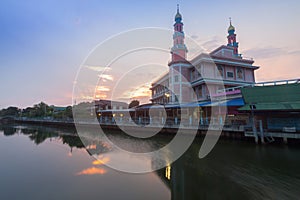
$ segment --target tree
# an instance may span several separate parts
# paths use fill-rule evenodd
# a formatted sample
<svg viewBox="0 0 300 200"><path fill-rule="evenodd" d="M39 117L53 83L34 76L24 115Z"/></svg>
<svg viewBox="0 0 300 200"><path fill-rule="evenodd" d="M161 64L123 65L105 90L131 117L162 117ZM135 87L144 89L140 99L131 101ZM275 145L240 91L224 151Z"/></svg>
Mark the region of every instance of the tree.
<svg viewBox="0 0 300 200"><path fill-rule="evenodd" d="M20 112L20 109L16 107L12 107L12 106L5 109L2 109L0 112L0 116L18 116Z"/></svg>
<svg viewBox="0 0 300 200"><path fill-rule="evenodd" d="M43 102L42 102L38 104L35 104L33 107L33 112L30 114L34 117L42 117L46 116L47 112L49 106Z"/></svg>
<svg viewBox="0 0 300 200"><path fill-rule="evenodd" d="M31 117L32 113L34 113L34 108L30 107L28 107L22 110L22 115L20 116L25 117Z"/></svg>
<svg viewBox="0 0 300 200"><path fill-rule="evenodd" d="M72 119L73 118L72 107L73 106L67 106L65 111L65 115L67 118L71 118Z"/></svg>
<svg viewBox="0 0 300 200"><path fill-rule="evenodd" d="M137 100L132 100L129 105L128 107L131 108L138 106L139 106L140 102Z"/></svg>

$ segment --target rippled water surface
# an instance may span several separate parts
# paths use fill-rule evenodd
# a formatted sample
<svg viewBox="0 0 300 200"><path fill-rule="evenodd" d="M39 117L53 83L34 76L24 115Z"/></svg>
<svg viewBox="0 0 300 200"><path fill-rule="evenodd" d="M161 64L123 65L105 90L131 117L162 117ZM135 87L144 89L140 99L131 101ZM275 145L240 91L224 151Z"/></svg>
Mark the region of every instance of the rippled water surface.
<svg viewBox="0 0 300 200"><path fill-rule="evenodd" d="M252 143L237 141L219 141L213 151L203 159L198 159L198 152L202 143L202 138L197 138L187 152L178 160L172 164L155 172L144 174L130 174L116 171L105 166L109 159L110 146L100 141L93 142L85 148L81 141L76 135L76 131L72 129L63 129L44 127L14 125L16 126L0 126L0 191L1 199L144 199L285 199L299 199L300 193L300 148L296 146L274 145L258 146ZM143 141L130 138L112 131L109 138L124 148L133 149L137 152L145 152L164 145L171 140L170 136L160 136ZM95 160L92 154L98 155L101 160Z"/></svg>

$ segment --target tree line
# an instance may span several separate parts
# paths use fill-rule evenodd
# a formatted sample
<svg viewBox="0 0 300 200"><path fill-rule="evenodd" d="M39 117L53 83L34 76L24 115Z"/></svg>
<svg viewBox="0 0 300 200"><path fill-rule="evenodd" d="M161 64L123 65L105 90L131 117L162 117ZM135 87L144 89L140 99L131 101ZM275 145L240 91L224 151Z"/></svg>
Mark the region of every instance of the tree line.
<svg viewBox="0 0 300 200"><path fill-rule="evenodd" d="M28 108L22 109L17 107L11 106L7 108L0 110L0 117L15 117L34 118L38 118L59 119L73 119L72 108L71 106L64 107L60 107L52 105L50 106L43 102L39 102L41 103L36 104L31 107L26 107Z"/></svg>
<svg viewBox="0 0 300 200"><path fill-rule="evenodd" d="M48 119L54 119L69 120L73 119L73 111L75 111L76 112L76 116L81 117L88 117L83 115L93 115L96 113L92 113L91 108L95 106L92 102L83 102L78 104L74 106L73 110L72 112L72 106L62 107L51 105L50 106L43 102L39 102L41 103L36 104L31 107L29 107L22 109L17 107L11 106L7 108L0 110L0 117L10 117L27 118ZM137 100L132 100L129 104L128 108L132 108L138 106L140 102Z"/></svg>

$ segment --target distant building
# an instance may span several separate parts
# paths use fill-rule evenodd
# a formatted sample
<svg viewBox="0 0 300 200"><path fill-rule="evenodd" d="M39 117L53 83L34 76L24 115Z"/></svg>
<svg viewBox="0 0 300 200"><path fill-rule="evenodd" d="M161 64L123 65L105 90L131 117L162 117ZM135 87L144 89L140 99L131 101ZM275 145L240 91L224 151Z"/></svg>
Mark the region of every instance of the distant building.
<svg viewBox="0 0 300 200"><path fill-rule="evenodd" d="M50 107L53 111L53 113L57 113L61 112L66 111L67 107L62 107L51 105Z"/></svg>
<svg viewBox="0 0 300 200"><path fill-rule="evenodd" d="M95 109L96 111L105 110L119 110L126 109L128 108L128 104L124 102L117 101L105 100L95 100Z"/></svg>
<svg viewBox="0 0 300 200"><path fill-rule="evenodd" d="M186 60L188 49L185 44L184 40L185 36L183 29L182 16L179 12L179 8L177 8L177 12L175 16L174 32L173 37L173 46L171 49L171 62L169 62L169 72L158 79L156 82L152 83L151 92L152 90L152 95L151 99L152 103L158 103L163 104L181 102L205 101L210 99L210 94L216 94L221 89L231 88L237 86L242 86L255 83L255 78L254 71L260 67L253 65L254 60L243 58L241 54L239 54L238 47L239 44L236 39L235 29L230 20L230 24L227 37L228 41L227 45L223 45L216 49L210 53L202 53L191 60L190 61Z"/></svg>

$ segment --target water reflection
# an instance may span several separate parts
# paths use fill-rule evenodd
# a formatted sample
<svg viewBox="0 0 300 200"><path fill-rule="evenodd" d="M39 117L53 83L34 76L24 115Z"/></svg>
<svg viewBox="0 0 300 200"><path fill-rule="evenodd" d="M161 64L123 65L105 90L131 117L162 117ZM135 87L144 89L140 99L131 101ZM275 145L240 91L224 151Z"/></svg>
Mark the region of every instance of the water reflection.
<svg viewBox="0 0 300 200"><path fill-rule="evenodd" d="M91 167L86 169L85 169L77 173L77 175L90 175L101 174L105 174L106 172L106 170L102 168Z"/></svg>
<svg viewBox="0 0 300 200"><path fill-rule="evenodd" d="M153 173L136 175L127 174L112 170L104 165L106 163L110 161L109 153L112 148L98 139L100 138L86 139L91 142L85 149L83 143L76 134L74 129L69 129L53 128L37 126L0 126L0 156L1 160L0 171L0 186L1 199L28 199L32 200L39 199L128 199L170 199L170 193L167 187L162 183L157 175ZM89 155L95 154L99 156L99 161Z"/></svg>
<svg viewBox="0 0 300 200"><path fill-rule="evenodd" d="M94 166L84 169L76 174L77 175L94 175L99 174L101 175L106 173L108 171L102 167L99 167L107 163L108 161L109 163L110 158L106 156L102 155L103 156L99 156L99 159L93 161L92 164Z"/></svg>
<svg viewBox="0 0 300 200"><path fill-rule="evenodd" d="M0 126L0 130L2 130L5 136L10 136L15 134L17 130L16 128L9 126Z"/></svg>
<svg viewBox="0 0 300 200"><path fill-rule="evenodd" d="M300 195L299 186L300 188L300 153L299 149L289 149L288 147L276 146L253 146L252 144L237 142L231 142L221 141L209 156L199 160L197 156L200 148L201 140L197 139L187 152L178 160L171 165L157 171L156 172L166 185L170 188L172 199L176 200L179 199L298 199Z"/></svg>
<svg viewBox="0 0 300 200"><path fill-rule="evenodd" d="M171 199L177 200L178 199L297 199L300 195L300 149L296 147L278 146L258 146L249 143L226 141L219 141L215 148L208 157L201 159L198 158L198 154L202 140L197 138L193 144L183 156L175 162L162 169L156 171L155 173L171 193ZM98 160L93 160L73 172L74 177L83 177L107 175L110 169L104 166L111 161L112 147L98 138L88 138L89 145L85 148L82 142L73 129L60 129L43 127L27 126L0 126L0 130L6 136L10 137L15 134L22 134L26 136L37 145L39 145L48 139L51 140L57 139L69 147L71 153L73 148L80 149L88 152L89 155L97 155ZM148 140L146 144L142 146L138 145L136 140L125 139L126 145L138 148L148 148L157 147L156 143L162 144L170 140L162 137L155 140ZM167 157L162 157L162 162L168 163ZM114 135L120 143L122 138L118 135ZM150 182L148 187L153 187ZM138 188L138 184L132 187ZM126 181L131 179L127 177ZM121 177L121 173L117 175Z"/></svg>
<svg viewBox="0 0 300 200"><path fill-rule="evenodd" d="M70 128L66 129L62 129L50 127L36 126L16 126L7 125L3 126L0 126L0 131L3 131L4 136L11 136L15 134L21 134L25 135L37 145L38 145L44 142L48 139L52 140L53 139L58 139L62 141L62 143L68 145L72 152L72 148L75 147L79 149L84 148L85 148L90 155L104 153L109 151L110 147L109 145L100 141L88 139L84 140L90 142L90 146L85 147L82 141L78 136L75 129Z"/></svg>

